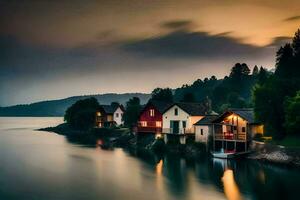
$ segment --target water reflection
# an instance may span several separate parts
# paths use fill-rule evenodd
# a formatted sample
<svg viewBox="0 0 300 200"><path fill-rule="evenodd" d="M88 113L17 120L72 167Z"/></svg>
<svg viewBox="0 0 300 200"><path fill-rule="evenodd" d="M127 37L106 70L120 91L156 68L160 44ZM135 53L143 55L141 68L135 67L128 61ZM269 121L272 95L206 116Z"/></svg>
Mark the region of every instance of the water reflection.
<svg viewBox="0 0 300 200"><path fill-rule="evenodd" d="M227 169L224 172L222 179L223 184L224 188L224 192L228 200L241 200L241 195L239 191L238 187L234 179L233 170Z"/></svg>
<svg viewBox="0 0 300 200"><path fill-rule="evenodd" d="M193 160L188 160L180 156L155 154L134 149L122 149L118 148L108 151L99 147L99 143L104 144L105 139L88 136L80 138L60 136L52 133L39 132L33 131L33 127L44 127L47 121L33 120L32 125L30 120L7 119L0 121L4 128L0 127L0 154L1 160L0 169L0 199L39 199L48 200L53 199L76 200L89 199L114 200L119 199L130 200L134 199L195 200L202 199L206 200L225 199L233 200L246 199L270 199L274 200L285 199L298 199L300 174L299 170L286 168L245 160L221 160L203 156ZM25 129L17 125L27 127ZM16 180L11 177L18 177ZM42 122L39 126L37 122Z"/></svg>

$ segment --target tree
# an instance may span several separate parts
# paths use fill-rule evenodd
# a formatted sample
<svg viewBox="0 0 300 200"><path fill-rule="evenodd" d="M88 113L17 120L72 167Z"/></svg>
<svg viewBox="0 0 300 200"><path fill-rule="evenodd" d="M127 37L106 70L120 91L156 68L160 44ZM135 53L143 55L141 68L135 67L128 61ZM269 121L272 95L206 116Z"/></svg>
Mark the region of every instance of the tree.
<svg viewBox="0 0 300 200"><path fill-rule="evenodd" d="M173 102L173 94L171 89L169 88L157 88L153 90L151 94L151 100L161 101L168 102Z"/></svg>
<svg viewBox="0 0 300 200"><path fill-rule="evenodd" d="M256 64L253 69L252 74L253 76L257 76L259 72L259 70Z"/></svg>
<svg viewBox="0 0 300 200"><path fill-rule="evenodd" d="M243 76L248 75L250 74L250 70L248 66L246 65L248 64L242 63L244 64L237 63L233 66L235 67L232 67L230 75L231 78L238 78L238 79L242 77Z"/></svg>
<svg viewBox="0 0 300 200"><path fill-rule="evenodd" d="M99 105L96 99L92 97L92 98L83 99L76 102L66 110L64 117L64 119L68 125L75 129L82 130L86 130L95 126L95 116L96 112L99 107Z"/></svg>
<svg viewBox="0 0 300 200"><path fill-rule="evenodd" d="M264 69L261 65L259 72L257 76L257 83L261 85L263 85L266 81L268 77L268 73L267 73L266 69Z"/></svg>
<svg viewBox="0 0 300 200"><path fill-rule="evenodd" d="M187 92L186 94L185 92L183 99L181 101L183 102L187 102L191 103L196 102L196 100L194 94L191 92Z"/></svg>
<svg viewBox="0 0 300 200"><path fill-rule="evenodd" d="M132 126L137 122L139 115L139 114L141 110L140 99L138 97L134 97L130 99L129 100L128 102L127 100L125 112L123 116L124 123L127 127L131 127Z"/></svg>
<svg viewBox="0 0 300 200"><path fill-rule="evenodd" d="M277 51L276 56L276 69L275 74L280 78L288 78L292 75L293 71L292 69L293 67L292 60L293 62L293 50L291 44L286 44Z"/></svg>
<svg viewBox="0 0 300 200"><path fill-rule="evenodd" d="M292 46L294 54L294 56L299 58L300 56L300 29L298 29L295 34L293 39Z"/></svg>
<svg viewBox="0 0 300 200"><path fill-rule="evenodd" d="M285 127L288 134L296 134L300 135L300 95L300 91L298 91L296 95L296 96L288 98L287 99L285 105L285 114L286 112L285 119Z"/></svg>

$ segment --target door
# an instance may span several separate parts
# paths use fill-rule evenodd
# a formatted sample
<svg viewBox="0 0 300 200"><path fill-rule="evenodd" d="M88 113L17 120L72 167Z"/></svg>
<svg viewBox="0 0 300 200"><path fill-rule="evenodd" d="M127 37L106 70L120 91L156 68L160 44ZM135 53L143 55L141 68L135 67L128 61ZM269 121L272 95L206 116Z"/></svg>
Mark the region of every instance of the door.
<svg viewBox="0 0 300 200"><path fill-rule="evenodd" d="M173 134L178 134L179 132L179 121L170 121L170 123L171 129Z"/></svg>

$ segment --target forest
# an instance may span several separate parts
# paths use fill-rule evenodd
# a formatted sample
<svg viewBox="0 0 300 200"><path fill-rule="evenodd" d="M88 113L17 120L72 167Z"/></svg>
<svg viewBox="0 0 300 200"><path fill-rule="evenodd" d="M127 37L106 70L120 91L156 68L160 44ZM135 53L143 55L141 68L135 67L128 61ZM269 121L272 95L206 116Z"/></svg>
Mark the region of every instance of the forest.
<svg viewBox="0 0 300 200"><path fill-rule="evenodd" d="M250 67L245 63L236 63L231 69L230 73L222 79L218 79L214 76L202 80L198 79L190 85L185 85L174 90L169 88L157 88L153 90L151 99L172 102L201 102L209 99L211 103L213 111L220 113L229 108L254 108L256 120L265 125L265 134L274 137L274 139L283 139L287 134L292 135L300 135L300 54L300 30L298 29L291 43L286 44L278 49L276 56L276 64L274 70L268 70L261 66ZM137 98L127 101L127 110L134 113L131 109L135 110L139 109L139 102ZM133 122L138 117L125 115L125 122Z"/></svg>

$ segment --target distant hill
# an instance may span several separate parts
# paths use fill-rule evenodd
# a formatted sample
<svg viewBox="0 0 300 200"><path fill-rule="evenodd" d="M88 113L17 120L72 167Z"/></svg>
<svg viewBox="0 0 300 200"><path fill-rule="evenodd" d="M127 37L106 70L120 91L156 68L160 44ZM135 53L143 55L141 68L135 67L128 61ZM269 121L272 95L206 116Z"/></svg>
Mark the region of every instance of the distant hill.
<svg viewBox="0 0 300 200"><path fill-rule="evenodd" d="M141 104L145 104L150 98L150 94L138 93L128 93L122 94L109 93L105 94L91 95L79 96L75 96L63 99L55 100L43 101L30 104L22 105L18 105L6 107L0 107L0 116L63 116L66 109L78 100L91 97L95 97L100 104L109 104L112 102L118 102L124 105L129 98L135 97L139 97L141 101Z"/></svg>

